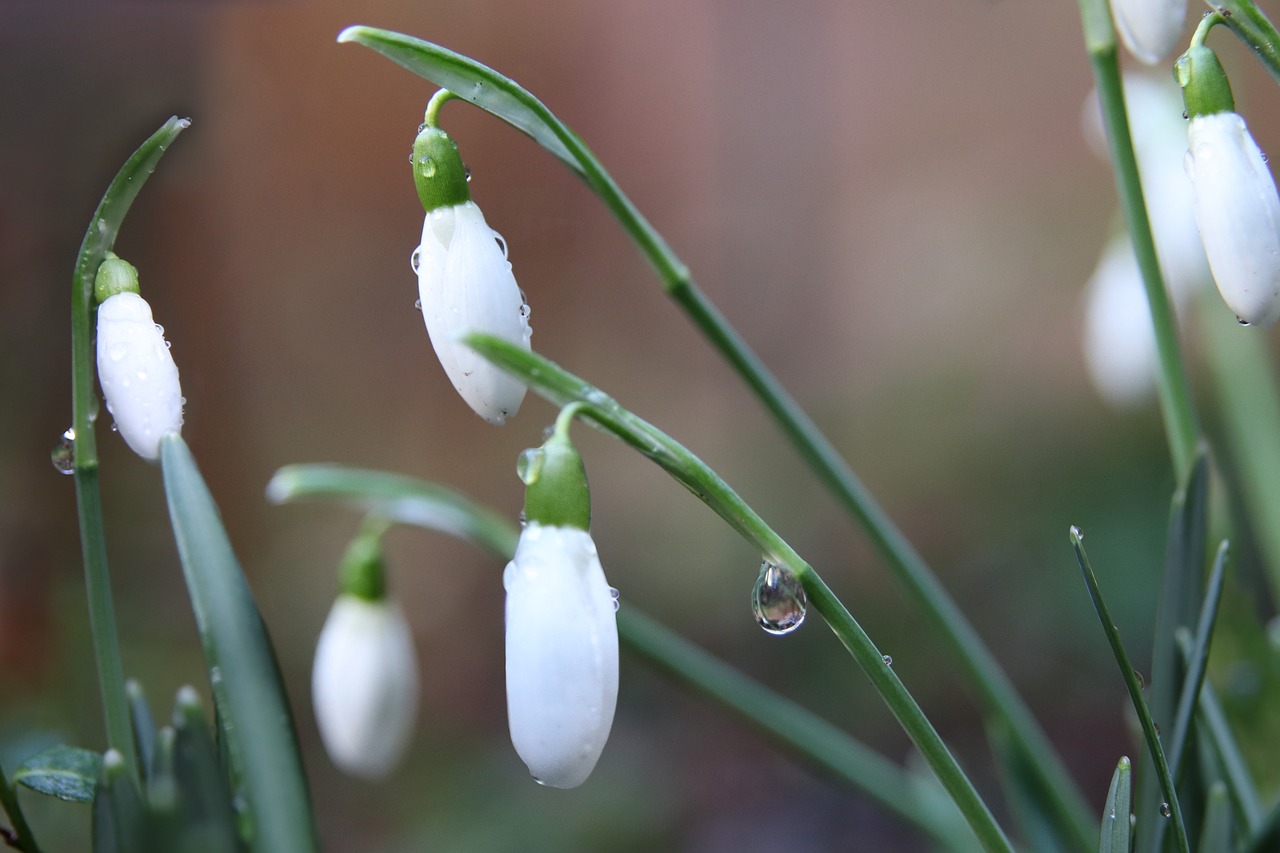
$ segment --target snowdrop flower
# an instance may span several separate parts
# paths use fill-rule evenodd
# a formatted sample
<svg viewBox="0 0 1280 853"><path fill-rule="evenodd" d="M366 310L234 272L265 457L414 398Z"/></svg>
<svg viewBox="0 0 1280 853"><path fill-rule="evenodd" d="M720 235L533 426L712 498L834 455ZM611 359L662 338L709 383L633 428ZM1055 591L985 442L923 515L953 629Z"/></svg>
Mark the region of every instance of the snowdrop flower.
<svg viewBox="0 0 1280 853"><path fill-rule="evenodd" d="M575 788L587 779L600 757L612 725L618 690L618 647L615 592L608 586L589 530L589 498L581 458L568 441L567 426L575 407L568 407L558 420L556 432L540 450L524 452L521 473L526 482L526 521L514 557L503 574L506 593L506 680L510 734L517 752L538 783L557 788Z"/></svg>
<svg viewBox="0 0 1280 853"><path fill-rule="evenodd" d="M118 431L132 449L146 460L158 459L160 439L166 434L180 432L183 421L181 393L178 372L161 327L154 323L150 306L139 294L136 268L109 252L98 271L95 281L95 296L99 303L97 310L97 362L99 381L108 411L113 415Z"/></svg>
<svg viewBox="0 0 1280 853"><path fill-rule="evenodd" d="M437 127L425 125L415 140L412 156L415 182L426 213L420 242L412 262L418 276L421 309L432 344L444 370L463 399L484 419L498 426L517 411L527 390L524 384L493 365L458 340L464 333L479 332L499 337L528 350L531 333L526 306L507 259L505 242L486 222L479 208L470 199L466 171L453 140Z"/></svg>
<svg viewBox="0 0 1280 853"><path fill-rule="evenodd" d="M1158 366L1158 352L1144 285L1131 242L1126 234L1119 234L1109 243L1087 287L1085 308L1083 349L1090 378L1102 398L1116 408L1128 408L1144 404L1155 391Z"/></svg>
<svg viewBox="0 0 1280 853"><path fill-rule="evenodd" d="M312 675L313 706L322 741L333 763L347 774L373 779L383 778L395 768L406 749L413 732L419 695L416 659L410 630L399 606L386 597L380 551L376 536L362 536L353 543L344 564L343 590L332 607L318 640Z"/></svg>
<svg viewBox="0 0 1280 853"><path fill-rule="evenodd" d="M1114 21L1123 42L1131 54L1145 64L1154 65L1167 58L1177 44L1184 29L1187 4L1186 0L1112 0L1111 5Z"/></svg>
<svg viewBox="0 0 1280 853"><path fill-rule="evenodd" d="M1227 79L1211 49L1195 44L1176 65L1190 119L1186 169L1194 185L1196 220L1214 278L1225 302L1242 324L1268 326L1280 319L1280 195L1264 158L1242 119L1235 111Z"/></svg>

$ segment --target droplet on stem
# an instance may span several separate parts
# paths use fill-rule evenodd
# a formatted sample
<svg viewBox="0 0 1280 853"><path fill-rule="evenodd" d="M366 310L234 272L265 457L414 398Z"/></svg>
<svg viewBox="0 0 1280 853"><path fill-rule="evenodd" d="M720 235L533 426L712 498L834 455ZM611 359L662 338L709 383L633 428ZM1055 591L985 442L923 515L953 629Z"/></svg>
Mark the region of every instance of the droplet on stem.
<svg viewBox="0 0 1280 853"><path fill-rule="evenodd" d="M69 475L75 472L75 428L68 428L56 442L51 452L51 462L56 471L64 475Z"/></svg>
<svg viewBox="0 0 1280 853"><path fill-rule="evenodd" d="M752 592L752 608L758 624L769 634L782 635L794 631L804 622L807 606L807 595L797 578L785 569L763 559L761 569Z"/></svg>

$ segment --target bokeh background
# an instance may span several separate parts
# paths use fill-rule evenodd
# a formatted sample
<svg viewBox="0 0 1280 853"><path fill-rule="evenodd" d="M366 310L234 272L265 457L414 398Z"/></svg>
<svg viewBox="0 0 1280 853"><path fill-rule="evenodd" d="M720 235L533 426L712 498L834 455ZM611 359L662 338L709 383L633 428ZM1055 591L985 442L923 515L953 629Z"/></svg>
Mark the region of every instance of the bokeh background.
<svg viewBox="0 0 1280 853"><path fill-rule="evenodd" d="M334 43L341 27L360 22L420 35L487 62L532 90L585 139L750 343L811 412L957 597L1099 806L1116 759L1130 749L1119 683L1066 541L1068 524L1081 525L1136 659L1145 660L1172 477L1156 408L1111 411L1087 384L1080 348L1083 285L1115 220L1110 171L1082 140L1081 110L1091 85L1074 4L1006 0L916 4L671 0L646 3L377 1L29 3L0 5L0 714L0 752L7 768L49 740L104 745L82 587L72 480L53 471L48 452L70 421L68 298L72 264L89 215L123 159L172 113L194 119L138 199L118 241L172 343L188 402L184 433L203 467L278 648L295 709L328 851L927 850L912 832L624 653L620 706L610 745L589 784L569 793L535 786L506 740L499 564L464 544L409 528L388 535L392 580L412 623L423 669L421 723L403 768L381 785L343 779L321 752L309 704L310 653L336 588L335 566L360 517L334 506L268 506L263 487L282 464L325 461L400 471L450 484L514 517L523 499L514 460L555 417L536 397L503 429L487 428L456 396L435 360L418 314L410 260L422 223L405 156L433 87L361 47ZM980 718L949 657L866 544L733 376L663 295L646 263L588 190L525 136L458 101L443 116L473 172L472 193L505 241L533 310L534 346L681 440L721 472L828 580L877 641L984 791L997 788ZM576 432L593 482L595 540L624 605L642 609L901 762L911 753L904 736L819 618L785 639L756 628L748 604L759 557L681 488L620 444L584 429ZM108 539L125 660L162 716L180 684L208 689L156 471L103 428L99 437ZM1280 141L1272 84L1232 45L1223 54L1261 145ZM53 849L83 849L89 809L26 799Z"/></svg>

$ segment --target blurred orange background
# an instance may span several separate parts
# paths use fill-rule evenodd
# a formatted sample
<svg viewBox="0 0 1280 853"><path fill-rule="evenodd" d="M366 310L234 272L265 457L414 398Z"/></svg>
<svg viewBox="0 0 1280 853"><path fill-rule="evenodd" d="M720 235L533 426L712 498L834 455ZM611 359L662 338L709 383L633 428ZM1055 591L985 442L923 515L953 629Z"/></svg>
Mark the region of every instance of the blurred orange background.
<svg viewBox="0 0 1280 853"><path fill-rule="evenodd" d="M205 473L277 645L296 710L326 849L371 851L926 850L914 834L624 653L620 706L611 741L591 781L571 793L537 787L507 742L503 693L501 565L465 544L407 528L388 536L392 581L412 621L422 665L422 719L409 760L380 786L343 779L320 750L309 705L309 656L336 589L335 566L360 517L337 507L267 505L262 490L280 465L321 460L394 470L450 484L514 517L523 499L514 459L555 417L535 396L503 429L488 428L455 396L423 330L410 260L423 216L405 159L433 86L361 47L335 44L340 29L355 22L405 31L475 57L525 85L577 131L690 267L699 283L830 436L961 602L1100 808L1114 761L1128 750L1121 689L1067 543L1068 524L1080 524L1139 660L1149 631L1172 477L1156 408L1117 414L1100 405L1085 379L1079 344L1082 290L1116 214L1110 171L1083 143L1080 112L1092 85L1074 4L971 0L942 4L693 2L332 2L37 3L0 6L0 594L0 755L9 771L39 740L104 746L83 596L73 483L52 471L48 452L70 421L68 300L72 266L88 218L121 162L172 113L193 118L135 204L117 242L172 343L187 399L185 435ZM593 195L536 144L492 117L454 101L441 118L473 172L472 195L507 242L516 275L532 306L535 349L606 390L704 457L825 576L881 647L999 812L1003 810L980 719L948 656L869 548L736 379L664 296L646 263ZM682 489L616 441L577 429L594 490L594 538L623 603L646 611L901 762L911 750L882 704L817 616L797 635L773 639L754 626L748 601L759 557ZM142 679L161 718L180 684L208 688L156 470L102 426L99 439L108 540L127 673ZM1280 138L1268 83L1233 45L1223 54L1261 145ZM53 849L81 849L89 809L24 798Z"/></svg>

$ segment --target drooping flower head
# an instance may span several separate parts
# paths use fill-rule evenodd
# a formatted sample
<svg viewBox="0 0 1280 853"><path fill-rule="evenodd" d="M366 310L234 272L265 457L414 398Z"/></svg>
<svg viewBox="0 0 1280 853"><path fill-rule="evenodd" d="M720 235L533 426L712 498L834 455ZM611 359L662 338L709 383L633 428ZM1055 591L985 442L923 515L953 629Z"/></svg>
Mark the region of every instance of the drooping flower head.
<svg viewBox="0 0 1280 853"><path fill-rule="evenodd" d="M1176 46L1185 26L1187 0L1112 0L1111 5L1114 22L1123 42L1133 56L1148 65L1155 65L1168 57Z"/></svg>
<svg viewBox="0 0 1280 853"><path fill-rule="evenodd" d="M181 432L183 402L177 369L160 326L154 322L150 306L139 293L137 269L111 252L97 271L94 288L97 310L97 362L99 381L107 408L114 418L117 430L133 450L145 459L158 459L160 440L165 434Z"/></svg>
<svg viewBox="0 0 1280 853"><path fill-rule="evenodd" d="M529 311L507 260L505 240L488 226L478 206L470 198L467 172L453 140L434 124L434 109L428 108L428 122L419 130L411 156L415 184L426 213L420 243L414 253L414 267L418 276L421 309L432 344L444 370L463 399L485 420L499 425L518 410L527 387L458 341L467 332L480 332L498 337L529 350L531 331L528 320ZM438 109L438 96L432 103Z"/></svg>
<svg viewBox="0 0 1280 853"><path fill-rule="evenodd" d="M1235 113L1229 82L1214 52L1202 44L1194 44L1175 64L1189 118L1189 145L1185 166L1194 185L1196 220L1214 278L1222 297L1243 325L1271 326L1280 317L1280 195L1263 155L1250 134L1242 117Z"/></svg>
<svg viewBox="0 0 1280 853"><path fill-rule="evenodd" d="M312 674L313 706L322 741L333 763L347 774L374 779L386 777L402 758L413 732L419 695L416 657L409 627L399 606L386 595L384 568L379 541L380 531L362 533L351 545L341 567L341 589L318 639Z"/></svg>
<svg viewBox="0 0 1280 853"><path fill-rule="evenodd" d="M589 494L582 460L568 439L567 430L572 411L558 419L556 432L540 449L525 451L519 472L526 483L526 521L514 557L503 574L506 593L506 676L509 725L514 746L536 780L551 787L572 788L586 781L600 757L612 725L618 691L618 648L615 592L608 586L588 527L590 518Z"/></svg>

